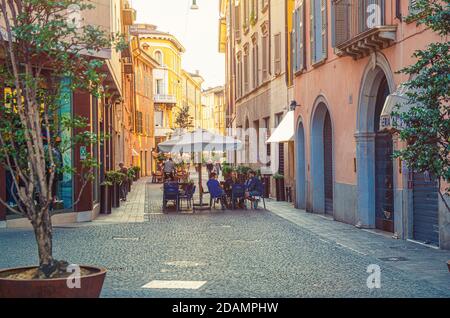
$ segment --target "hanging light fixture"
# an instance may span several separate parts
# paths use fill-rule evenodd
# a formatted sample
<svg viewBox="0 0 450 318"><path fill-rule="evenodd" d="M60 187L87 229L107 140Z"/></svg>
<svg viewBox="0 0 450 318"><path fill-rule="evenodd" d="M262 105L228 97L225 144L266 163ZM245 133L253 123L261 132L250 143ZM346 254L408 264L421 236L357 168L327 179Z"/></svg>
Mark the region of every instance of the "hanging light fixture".
<svg viewBox="0 0 450 318"><path fill-rule="evenodd" d="M194 0L192 2L192 4L190 8L192 10L198 10L199 8L196 2L198 1Z"/></svg>

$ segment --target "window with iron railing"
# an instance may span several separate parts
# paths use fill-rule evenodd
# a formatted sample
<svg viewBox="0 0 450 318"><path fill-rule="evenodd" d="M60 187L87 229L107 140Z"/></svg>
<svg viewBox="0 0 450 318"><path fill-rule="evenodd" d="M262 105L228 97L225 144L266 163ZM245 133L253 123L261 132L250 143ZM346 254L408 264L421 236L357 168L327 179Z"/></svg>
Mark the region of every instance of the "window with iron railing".
<svg viewBox="0 0 450 318"><path fill-rule="evenodd" d="M385 25L385 14L386 6L384 0L334 0L332 3L332 43L334 47L339 45L367 31L376 27Z"/></svg>

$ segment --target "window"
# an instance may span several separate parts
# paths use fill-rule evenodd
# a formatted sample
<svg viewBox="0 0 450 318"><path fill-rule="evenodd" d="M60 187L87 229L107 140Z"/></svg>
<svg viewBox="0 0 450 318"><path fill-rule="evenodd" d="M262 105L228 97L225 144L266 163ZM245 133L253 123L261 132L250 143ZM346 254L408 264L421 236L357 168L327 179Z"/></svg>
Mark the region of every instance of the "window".
<svg viewBox="0 0 450 318"><path fill-rule="evenodd" d="M279 127L278 126L281 122L283 118L284 113L282 112L275 114L275 128Z"/></svg>
<svg viewBox="0 0 450 318"><path fill-rule="evenodd" d="M247 93L249 90L249 57L248 46L245 50L244 54L243 67L243 73L244 89L244 93Z"/></svg>
<svg viewBox="0 0 450 318"><path fill-rule="evenodd" d="M235 33L235 37L238 41L240 39L241 17L241 7L239 3L236 7L235 5L235 22L234 27Z"/></svg>
<svg viewBox="0 0 450 318"><path fill-rule="evenodd" d="M242 96L242 60L241 55L239 52L237 59L237 78L236 82L237 88L236 87L237 96L238 98Z"/></svg>
<svg viewBox="0 0 450 318"><path fill-rule="evenodd" d="M250 19L250 23L253 25L255 25L257 21L258 17L258 0L251 0L251 6Z"/></svg>
<svg viewBox="0 0 450 318"><path fill-rule="evenodd" d="M269 39L268 35L264 35L262 38L262 80L265 81L268 79L269 70L268 69L269 65L268 61L269 57Z"/></svg>
<svg viewBox="0 0 450 318"><path fill-rule="evenodd" d="M162 52L160 51L155 51L155 60L161 65L163 65L163 59Z"/></svg>
<svg viewBox="0 0 450 318"><path fill-rule="evenodd" d="M253 39L252 58L252 74L253 84L253 88L257 88L259 85L259 52L257 35L255 34L254 38Z"/></svg>
<svg viewBox="0 0 450 318"><path fill-rule="evenodd" d="M310 37L311 59L313 64L320 62L326 58L327 54L327 9L326 11L327 1L325 0L311 0L310 25Z"/></svg>
<svg viewBox="0 0 450 318"><path fill-rule="evenodd" d="M411 15L419 13L420 10L416 8L417 0L409 0L409 5L408 7L409 15Z"/></svg>
<svg viewBox="0 0 450 318"><path fill-rule="evenodd" d="M274 67L275 75L279 75L281 72L281 33L277 33L279 34L274 35Z"/></svg>
<svg viewBox="0 0 450 318"><path fill-rule="evenodd" d="M140 134L144 133L143 132L143 119L142 112L138 111L136 111L136 132Z"/></svg>
<svg viewBox="0 0 450 318"><path fill-rule="evenodd" d="M248 28L249 24L249 0L243 0L244 4L243 9L243 29L246 30Z"/></svg>
<svg viewBox="0 0 450 318"><path fill-rule="evenodd" d="M164 83L163 79L157 79L156 82L156 93L157 95L161 95L165 94L164 89Z"/></svg>
<svg viewBox="0 0 450 318"><path fill-rule="evenodd" d="M293 63L294 67L294 71L297 72L302 70L306 68L305 61L306 52L305 49L305 5L304 1L300 1L300 4L294 12L293 19L293 24L294 28L293 30L292 45L294 58Z"/></svg>
<svg viewBox="0 0 450 318"><path fill-rule="evenodd" d="M155 127L163 127L163 112L161 111L155 111L154 113Z"/></svg>

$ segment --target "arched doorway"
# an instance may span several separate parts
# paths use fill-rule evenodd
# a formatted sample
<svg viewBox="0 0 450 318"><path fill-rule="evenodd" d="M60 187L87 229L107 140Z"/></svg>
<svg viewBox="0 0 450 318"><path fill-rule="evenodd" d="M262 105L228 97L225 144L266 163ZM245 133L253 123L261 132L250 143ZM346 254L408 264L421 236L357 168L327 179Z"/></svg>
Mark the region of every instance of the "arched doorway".
<svg viewBox="0 0 450 318"><path fill-rule="evenodd" d="M375 144L375 227L383 231L394 232L394 199L393 156L393 144L392 135L387 132L379 132L379 128L380 116L386 99L389 94L389 88L385 76L381 82L378 89L375 110L374 120Z"/></svg>
<svg viewBox="0 0 450 318"><path fill-rule="evenodd" d="M379 132L379 119L387 96L396 89L388 61L381 55L377 53L367 67L363 77L359 98L356 139L357 145L356 153L357 159L357 201L359 217L359 226L370 228L378 228L389 232L394 232L394 197L395 193L394 162L392 158L393 148L392 136L386 133Z"/></svg>
<svg viewBox="0 0 450 318"><path fill-rule="evenodd" d="M305 144L304 127L302 121L300 120L297 127L296 136L295 138L296 154L296 207L299 209L306 209L306 185L305 162Z"/></svg>
<svg viewBox="0 0 450 318"><path fill-rule="evenodd" d="M312 196L313 212L328 214L333 216L333 134L331 117L326 105L323 101L320 101L315 110L312 121L311 142L311 168L312 190Z"/></svg>

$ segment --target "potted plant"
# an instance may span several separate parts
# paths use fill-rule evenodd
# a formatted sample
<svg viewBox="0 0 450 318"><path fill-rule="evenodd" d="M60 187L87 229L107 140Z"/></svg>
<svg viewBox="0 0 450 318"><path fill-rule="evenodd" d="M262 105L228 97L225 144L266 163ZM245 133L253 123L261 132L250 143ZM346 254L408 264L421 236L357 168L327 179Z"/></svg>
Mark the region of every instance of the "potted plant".
<svg viewBox="0 0 450 318"><path fill-rule="evenodd" d="M126 176L126 175L118 171L116 171L112 170L105 173L105 180L104 184L113 190L110 193L112 192L112 207L117 209L120 205L120 187L124 181Z"/></svg>
<svg viewBox="0 0 450 318"><path fill-rule="evenodd" d="M98 27L78 28L73 26L74 22L66 17L75 3L80 11L92 8L90 4L68 0L54 1L28 1L22 6L23 1L4 1L0 9L0 23L3 27L0 36L2 57L5 61L1 66L2 89L6 95L0 99L0 164L10 174L18 190L15 198L16 208L0 201L10 212L28 218L33 228L37 245L38 263L34 266L14 268L0 270L0 298L9 297L99 297L106 273L102 267L71 265L66 261L57 259L53 252L53 235L51 203L56 199L53 191L56 175L62 172L72 174L82 187L72 202L74 206L80 202L85 188L94 178L94 172L99 166L98 161L87 151L77 159L80 164L76 167L65 167L61 157L67 149L74 149L76 153L103 142L104 137L91 132L89 125L90 119L64 112L62 107L71 103L72 92L79 91L90 94L98 98L103 98L104 62L92 57L116 41L113 35L107 34ZM60 138L62 132L73 133L71 138ZM74 274L76 279L70 285L68 278ZM91 53L89 57L85 55L87 51Z"/></svg>
<svg viewBox="0 0 450 318"><path fill-rule="evenodd" d="M131 190L131 187L133 182L135 179L135 170L131 168L127 170L127 177L129 182L128 183L129 187L128 192L132 191Z"/></svg>
<svg viewBox="0 0 450 318"><path fill-rule="evenodd" d="M232 172L233 172L233 168L228 163L224 163L222 166L222 172L224 179L230 178L229 177Z"/></svg>
<svg viewBox="0 0 450 318"><path fill-rule="evenodd" d="M135 181L139 180L140 173L141 169L139 166L133 166L132 168L131 166L131 170L135 173L134 174L133 180Z"/></svg>
<svg viewBox="0 0 450 318"><path fill-rule="evenodd" d="M285 201L284 184L284 175L281 174L277 172L277 173L274 174L273 177L276 183L276 200L279 201Z"/></svg>

